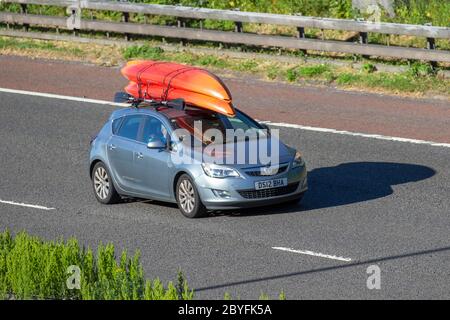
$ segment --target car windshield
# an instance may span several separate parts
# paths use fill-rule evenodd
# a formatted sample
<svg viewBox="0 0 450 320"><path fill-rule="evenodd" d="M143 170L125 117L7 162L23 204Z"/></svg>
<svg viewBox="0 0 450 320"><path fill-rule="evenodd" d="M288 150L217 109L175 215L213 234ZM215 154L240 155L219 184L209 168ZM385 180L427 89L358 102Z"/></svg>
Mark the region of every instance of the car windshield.
<svg viewBox="0 0 450 320"><path fill-rule="evenodd" d="M253 132L257 134L250 134L245 137L249 139L255 138L267 135L263 128L254 120L238 110L236 110L236 115L233 117L226 116L221 114L205 110L193 109L186 109L183 115L171 119L171 122L174 129L185 129L193 136L207 145L212 143L217 140L211 129L219 130L223 137L220 141L224 143L232 141L227 134L227 129L241 130L245 133Z"/></svg>

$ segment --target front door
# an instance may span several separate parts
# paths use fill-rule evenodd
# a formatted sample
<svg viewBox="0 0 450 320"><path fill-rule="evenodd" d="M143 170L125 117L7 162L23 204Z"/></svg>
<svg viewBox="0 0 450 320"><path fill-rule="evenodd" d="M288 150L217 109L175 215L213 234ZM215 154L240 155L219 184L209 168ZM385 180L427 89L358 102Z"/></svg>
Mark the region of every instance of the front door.
<svg viewBox="0 0 450 320"><path fill-rule="evenodd" d="M170 198L170 188L169 177L171 168L170 153L167 148L155 149L148 149L147 144L155 140L159 140L166 144L166 139L168 132L166 128L159 119L152 116L144 116L143 130L142 131L140 141L142 142L137 148L134 156L135 158L136 169L140 176L140 193L148 194L150 197L154 197L162 199L166 199Z"/></svg>

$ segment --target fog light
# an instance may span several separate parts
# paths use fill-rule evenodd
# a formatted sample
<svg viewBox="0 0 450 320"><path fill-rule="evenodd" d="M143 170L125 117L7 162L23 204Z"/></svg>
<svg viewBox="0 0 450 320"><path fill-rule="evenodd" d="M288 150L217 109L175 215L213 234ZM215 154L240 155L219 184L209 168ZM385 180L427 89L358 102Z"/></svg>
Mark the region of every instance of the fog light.
<svg viewBox="0 0 450 320"><path fill-rule="evenodd" d="M224 190L222 190L212 189L213 192L216 197L225 198L230 198L230 193L228 191Z"/></svg>

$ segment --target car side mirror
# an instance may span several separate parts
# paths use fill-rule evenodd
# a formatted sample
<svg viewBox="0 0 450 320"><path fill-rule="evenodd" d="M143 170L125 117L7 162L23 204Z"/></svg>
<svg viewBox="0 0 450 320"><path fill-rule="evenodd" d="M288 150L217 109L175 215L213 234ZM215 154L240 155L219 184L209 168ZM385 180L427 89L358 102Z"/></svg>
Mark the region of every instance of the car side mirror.
<svg viewBox="0 0 450 320"><path fill-rule="evenodd" d="M147 148L152 149L165 149L167 147L165 143L162 141L158 139L154 140L156 141L152 141L147 144Z"/></svg>

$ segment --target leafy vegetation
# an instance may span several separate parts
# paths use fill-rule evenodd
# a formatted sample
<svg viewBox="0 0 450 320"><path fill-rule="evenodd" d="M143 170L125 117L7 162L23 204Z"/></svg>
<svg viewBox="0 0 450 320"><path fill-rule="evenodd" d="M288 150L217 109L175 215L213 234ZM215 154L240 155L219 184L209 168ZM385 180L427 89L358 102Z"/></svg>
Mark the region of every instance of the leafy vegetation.
<svg viewBox="0 0 450 320"><path fill-rule="evenodd" d="M46 241L23 232L13 236L6 230L0 234L0 299L45 299L120 300L192 300L194 296L194 290L190 289L182 272L178 271L175 283L169 282L166 287L158 278L153 280L145 279L143 268L140 262L140 255L138 251L131 258L125 249L117 259L115 247L111 244L97 246L96 254L91 248L81 247L76 239L72 238L66 241ZM232 300L230 293L225 293L224 300ZM266 300L270 298L267 294L261 293L260 298ZM279 295L279 300L286 300L283 290ZM79 274L79 287L76 286L77 282L73 276Z"/></svg>
<svg viewBox="0 0 450 320"><path fill-rule="evenodd" d="M139 252L130 258L126 251L122 251L118 262L113 244L101 245L97 248L96 254L89 248L81 248L77 240L73 239L66 241L45 241L22 232L14 237L7 231L0 234L0 298L31 299L89 299L153 300L188 300L193 299L194 293L188 286L183 274L179 271L176 284L170 282L164 287L159 279L151 280L146 280L139 258ZM67 270L71 266L76 266L80 272L80 289L69 289L67 282L73 271Z"/></svg>
<svg viewBox="0 0 450 320"><path fill-rule="evenodd" d="M239 9L243 11L264 12L284 14L300 14L311 16L331 17L340 18L353 18L364 17L363 13L359 12L352 7L352 0L260 0L256 1L244 0L229 0L225 1L221 0L130 0L130 2L143 3L150 3L174 5L179 5L220 9ZM383 21L415 24L420 24L431 23L437 26L450 26L450 1L440 0L394 0L395 17L390 17L385 11L381 17ZM28 7L29 13L36 13L43 12L54 15L64 15L64 8L50 7L34 6ZM230 29L234 27L233 23L216 21L206 21L205 27ZM117 20L121 20L121 14L116 12L95 12L99 19ZM0 4L0 10L20 11L20 7L16 4ZM161 18L161 22L171 19L165 18ZM90 17L90 12L85 12L86 16Z"/></svg>

